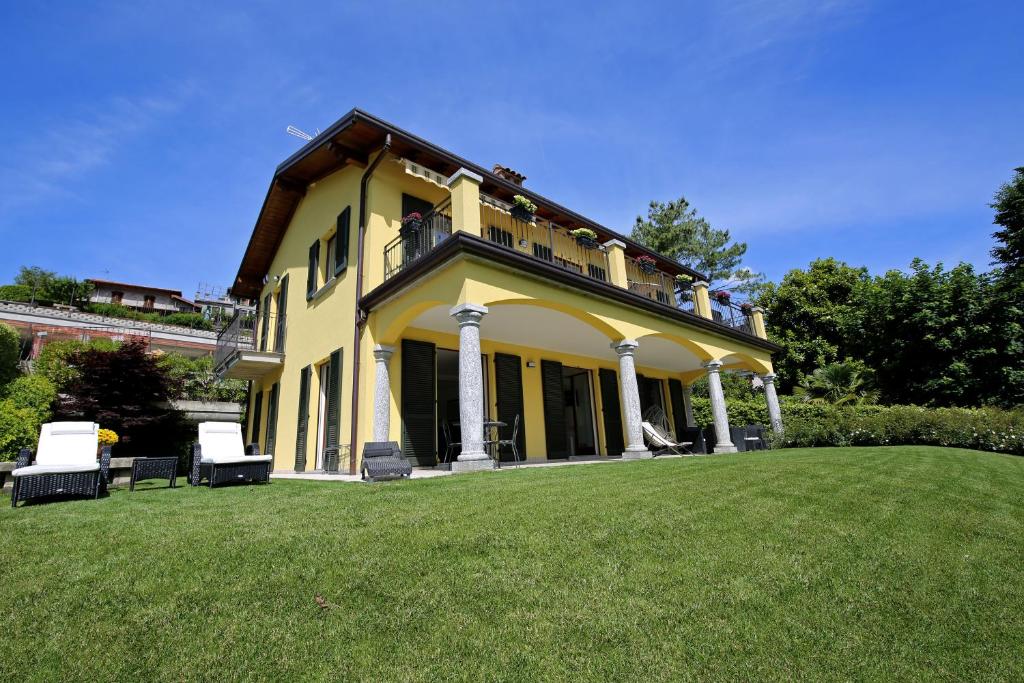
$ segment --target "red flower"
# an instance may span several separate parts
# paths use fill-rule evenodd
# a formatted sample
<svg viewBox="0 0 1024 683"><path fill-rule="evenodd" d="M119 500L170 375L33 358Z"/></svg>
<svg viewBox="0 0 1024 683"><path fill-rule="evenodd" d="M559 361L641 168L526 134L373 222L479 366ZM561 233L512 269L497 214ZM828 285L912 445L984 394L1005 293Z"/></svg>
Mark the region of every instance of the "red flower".
<svg viewBox="0 0 1024 683"><path fill-rule="evenodd" d="M415 221L421 221L422 217L420 213L416 212L412 212L401 219L402 224L404 225L410 222Z"/></svg>

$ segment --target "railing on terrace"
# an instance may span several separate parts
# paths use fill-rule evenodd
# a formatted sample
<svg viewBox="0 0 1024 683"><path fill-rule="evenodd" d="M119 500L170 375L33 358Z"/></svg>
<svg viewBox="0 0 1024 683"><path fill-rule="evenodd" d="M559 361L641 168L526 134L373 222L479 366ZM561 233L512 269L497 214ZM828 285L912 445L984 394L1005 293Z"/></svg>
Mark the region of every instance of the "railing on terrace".
<svg viewBox="0 0 1024 683"><path fill-rule="evenodd" d="M286 324L286 317L268 313L239 310L218 334L214 356L214 366L218 367L237 351L270 350L283 354Z"/></svg>
<svg viewBox="0 0 1024 683"><path fill-rule="evenodd" d="M608 255L604 246L597 244L590 247L583 245L572 236L569 229L546 220L538 218L533 221L524 221L512 216L511 205L488 195L481 195L480 207L481 213L481 236L494 243L547 262L572 272L605 282L609 281L609 270Z"/></svg>
<svg viewBox="0 0 1024 683"><path fill-rule="evenodd" d="M389 279L400 272L407 266L435 248L452 234L452 224L450 200L446 200L423 217L420 223L403 226L399 236L385 246L384 257L384 280Z"/></svg>
<svg viewBox="0 0 1024 683"><path fill-rule="evenodd" d="M750 316L745 313L740 306L735 305L729 301L717 298L713 293L710 298L712 318L715 322L751 335L755 334L751 323Z"/></svg>
<svg viewBox="0 0 1024 683"><path fill-rule="evenodd" d="M642 296L670 306L676 306L675 281L672 276L661 271L651 264L626 256L626 269L627 281L629 290Z"/></svg>

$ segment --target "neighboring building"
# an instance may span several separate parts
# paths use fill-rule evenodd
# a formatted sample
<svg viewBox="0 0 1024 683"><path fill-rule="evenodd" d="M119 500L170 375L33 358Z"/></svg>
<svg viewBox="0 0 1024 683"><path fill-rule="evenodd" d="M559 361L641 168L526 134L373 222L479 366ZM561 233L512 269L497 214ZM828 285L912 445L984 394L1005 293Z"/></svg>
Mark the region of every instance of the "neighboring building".
<svg viewBox="0 0 1024 683"><path fill-rule="evenodd" d="M165 314L181 312L199 312L200 307L184 298L181 291L99 279L86 279L95 288L90 298L90 303L118 304L138 311Z"/></svg>
<svg viewBox="0 0 1024 683"><path fill-rule="evenodd" d="M719 371L753 372L763 378L774 425L780 426L771 357L779 347L766 340L761 310L745 311L711 299L701 276L520 185L523 176L502 166L491 172L359 110L355 109L277 167L231 292L258 300L259 313L238 315L221 333L215 358L221 375L252 379L247 436L275 457L276 470L357 469L362 443L396 440L413 464L429 467L445 457L447 440L462 441L455 470L490 467L484 442L494 437L483 421L519 422L518 451L533 460L589 456L650 457L642 437L641 414L659 405L679 433L693 422L689 402L690 383L708 377L720 452L733 450ZM512 207L514 195L523 195L537 205L535 217L523 216ZM572 237L572 228L589 228L598 235L596 243ZM692 288L676 286L676 275L696 279ZM402 219L416 211L424 218L403 227Z"/></svg>
<svg viewBox="0 0 1024 683"><path fill-rule="evenodd" d="M254 306L251 300L233 296L224 288L207 285L200 283L193 301L201 314L213 322L215 329L219 329L235 315L236 311L254 312Z"/></svg>

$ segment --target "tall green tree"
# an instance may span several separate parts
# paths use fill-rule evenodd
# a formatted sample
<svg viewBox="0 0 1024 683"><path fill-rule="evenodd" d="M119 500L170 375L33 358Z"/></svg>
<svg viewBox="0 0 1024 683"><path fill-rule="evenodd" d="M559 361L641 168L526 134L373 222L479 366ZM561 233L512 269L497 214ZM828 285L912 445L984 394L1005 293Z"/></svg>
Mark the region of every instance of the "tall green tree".
<svg viewBox="0 0 1024 683"><path fill-rule="evenodd" d="M788 272L779 284L767 283L758 296L757 303L767 310L766 325L769 337L784 348L773 360L782 390L791 389L818 368L851 356L857 357L856 339L863 324L865 290L873 283L866 268L857 268L832 258L814 260L806 270L794 269Z"/></svg>
<svg viewBox="0 0 1024 683"><path fill-rule="evenodd" d="M740 265L747 250L746 243L733 241L728 229L716 229L692 207L683 196L677 200L668 202L651 201L648 208L647 217L637 216L632 233L632 238L639 243L684 265L707 275L715 288L732 288L742 291L751 291L761 283L764 276Z"/></svg>
<svg viewBox="0 0 1024 683"><path fill-rule="evenodd" d="M997 263L1010 271L1024 271L1024 167L1018 167L1012 180L1003 185L998 191L991 206L996 211L993 222L1001 228L992 234L998 243L991 252Z"/></svg>
<svg viewBox="0 0 1024 683"><path fill-rule="evenodd" d="M36 300L52 301L67 304L87 302L93 288L90 284L73 277L59 275L55 272L46 270L37 266L22 266L15 278L15 284L29 288L32 297Z"/></svg>

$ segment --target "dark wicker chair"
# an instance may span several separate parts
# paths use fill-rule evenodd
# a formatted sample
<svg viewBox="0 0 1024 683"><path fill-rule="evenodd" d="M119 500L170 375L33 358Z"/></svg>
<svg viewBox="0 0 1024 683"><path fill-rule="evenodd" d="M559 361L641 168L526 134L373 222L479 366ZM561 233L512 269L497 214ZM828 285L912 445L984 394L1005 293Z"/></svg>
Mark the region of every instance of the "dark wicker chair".
<svg viewBox="0 0 1024 683"><path fill-rule="evenodd" d="M746 426L747 450L751 451L760 450L767 450L769 447L765 429L762 425L751 424Z"/></svg>
<svg viewBox="0 0 1024 683"><path fill-rule="evenodd" d="M695 454L706 454L708 451L702 431L699 427L685 427L681 436L681 441L688 441L692 444L688 449Z"/></svg>
<svg viewBox="0 0 1024 683"><path fill-rule="evenodd" d="M96 456L98 444L98 424L86 422L58 422L43 425L33 465L33 453L26 448L20 451L13 473L12 508L19 502L42 497L76 495L97 498L106 490L112 448L105 446L101 449L98 463Z"/></svg>
<svg viewBox="0 0 1024 683"><path fill-rule="evenodd" d="M268 482L273 459L271 455L260 455L258 444L250 444L247 448L243 448L241 424L228 422L204 422L199 425L199 441L193 444L193 459L190 484L197 487L205 477L211 488L218 484L235 482L262 483Z"/></svg>
<svg viewBox="0 0 1024 683"><path fill-rule="evenodd" d="M384 478L390 478L411 477L412 467L406 459L402 457L400 448L397 442L366 442L364 446L362 461L360 469L362 479L372 482Z"/></svg>

